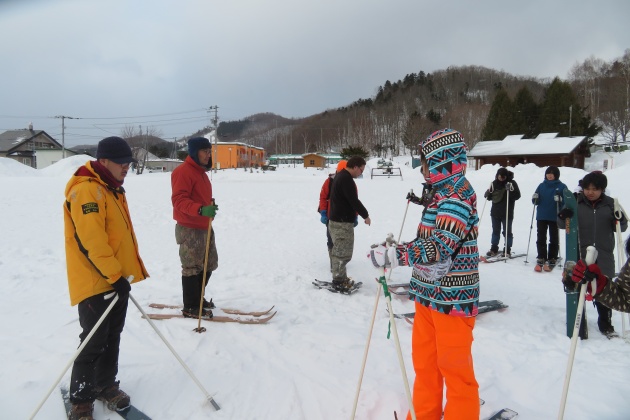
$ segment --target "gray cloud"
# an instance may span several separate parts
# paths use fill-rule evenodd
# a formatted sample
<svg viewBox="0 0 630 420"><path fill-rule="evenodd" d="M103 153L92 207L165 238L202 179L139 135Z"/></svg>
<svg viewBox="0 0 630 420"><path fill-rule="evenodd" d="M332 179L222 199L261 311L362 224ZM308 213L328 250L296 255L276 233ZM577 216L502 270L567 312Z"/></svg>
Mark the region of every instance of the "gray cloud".
<svg viewBox="0 0 630 420"><path fill-rule="evenodd" d="M123 125L155 126L169 138L186 135L210 123L207 107L218 104L220 120L235 120L260 112L273 112L289 117L303 117L372 96L385 81L402 79L407 73L428 72L456 65L480 65L525 76L566 78L571 66L591 56L608 61L621 56L630 45L630 31L625 27L630 5L626 0L589 2L531 0L527 2L484 1L358 0L321 0L314 2L295 0L241 0L214 2L203 0L161 1L138 0L134 1L59 0L55 1L12 1L0 3L0 56L4 57L0 72L3 99L0 103L0 130L25 127L29 121L57 137L61 135L61 121L46 117L58 115L110 119L66 121L67 145L94 142L107 135L118 134Z"/></svg>

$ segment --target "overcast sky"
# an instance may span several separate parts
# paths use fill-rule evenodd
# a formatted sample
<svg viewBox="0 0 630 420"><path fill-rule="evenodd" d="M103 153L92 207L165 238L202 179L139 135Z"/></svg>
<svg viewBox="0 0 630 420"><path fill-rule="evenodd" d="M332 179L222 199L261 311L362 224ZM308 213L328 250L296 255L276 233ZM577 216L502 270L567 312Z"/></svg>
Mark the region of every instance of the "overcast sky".
<svg viewBox="0 0 630 420"><path fill-rule="evenodd" d="M358 99L373 97L380 85L420 71L430 72L451 66L480 65L518 75L566 79L572 66L592 56L608 61L622 56L625 49L630 47L630 0L534 0L518 1L495 0L381 0L221 0L1 0L0 5L0 131L26 127L29 122L61 141L61 120L51 117L63 115L82 119L66 121L65 146L95 142L109 135L119 135L123 126L156 128L168 139L185 136L211 123L208 108L217 104L219 121L237 120L261 112L271 112L287 117L303 117L349 104Z"/></svg>

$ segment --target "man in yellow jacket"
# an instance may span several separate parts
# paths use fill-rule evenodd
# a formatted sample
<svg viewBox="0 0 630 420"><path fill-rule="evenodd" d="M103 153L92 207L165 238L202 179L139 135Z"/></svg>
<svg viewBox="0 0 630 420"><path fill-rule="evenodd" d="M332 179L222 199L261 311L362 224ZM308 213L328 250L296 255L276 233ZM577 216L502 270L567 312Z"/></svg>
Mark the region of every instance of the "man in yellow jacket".
<svg viewBox="0 0 630 420"><path fill-rule="evenodd" d="M115 291L119 298L101 325L74 362L70 386L70 399L73 405L68 419L92 419L93 401L97 399L104 401L111 410L121 410L130 405L130 397L120 389L117 376L120 338L124 325L131 286L126 278L133 275L133 283L147 278L148 274L140 257L124 190L122 186L131 162L136 162L126 141L118 137L108 137L99 142L95 161L89 161L75 172L66 186L64 209L64 232L68 281L71 305L78 305L79 318L82 331L79 337L84 340L111 302L107 295Z"/></svg>

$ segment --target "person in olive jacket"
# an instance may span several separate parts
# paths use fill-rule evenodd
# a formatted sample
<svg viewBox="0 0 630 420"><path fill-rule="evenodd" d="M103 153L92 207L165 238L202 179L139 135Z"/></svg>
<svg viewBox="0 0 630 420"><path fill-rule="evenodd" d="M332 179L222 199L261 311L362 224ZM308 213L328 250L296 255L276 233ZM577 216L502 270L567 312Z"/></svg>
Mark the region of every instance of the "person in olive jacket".
<svg viewBox="0 0 630 420"><path fill-rule="evenodd" d="M95 161L89 161L75 172L67 184L65 192L64 215L64 230L67 271L71 305L78 305L79 320L82 330L79 336L82 343L112 302L112 290L117 293L118 299L105 319L74 362L70 384L70 399L72 406L68 419L92 418L93 402L96 398L105 402L110 410L121 410L130 405L130 397L120 389L117 380L120 338L124 326L131 286L127 278L133 275L133 283L147 278L148 274L140 257L123 184L131 162L136 162L126 141L118 137L108 137L99 142Z"/></svg>
<svg viewBox="0 0 630 420"><path fill-rule="evenodd" d="M494 180L484 195L486 199L492 201L491 213L492 227L491 244L491 248L486 254L487 257L493 257L499 255L499 247L501 228L503 228L504 242L504 248L501 254L509 257L511 254L511 249L513 241L512 225L514 217L514 213L515 201L521 198L521 193L517 183L513 180L515 174L503 167L502 167L498 169Z"/></svg>

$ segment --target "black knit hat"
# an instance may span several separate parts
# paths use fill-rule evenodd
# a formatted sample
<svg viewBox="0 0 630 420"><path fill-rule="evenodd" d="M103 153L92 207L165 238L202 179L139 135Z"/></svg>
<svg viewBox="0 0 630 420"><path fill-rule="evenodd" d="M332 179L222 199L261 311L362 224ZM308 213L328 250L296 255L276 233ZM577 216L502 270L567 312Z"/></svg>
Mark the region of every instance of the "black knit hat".
<svg viewBox="0 0 630 420"><path fill-rule="evenodd" d="M502 167L498 169L496 174L497 178L499 176L503 176L507 178L508 176L509 171L506 168Z"/></svg>
<svg viewBox="0 0 630 420"><path fill-rule="evenodd" d="M550 166L546 169L545 174L545 175L550 174L550 173L554 175L554 179L557 180L560 178L560 172L558 167L554 166Z"/></svg>
<svg viewBox="0 0 630 420"><path fill-rule="evenodd" d="M211 148L210 142L207 138L203 137L196 137L188 140L188 154L197 164L201 165L198 159L198 151L202 149L207 149ZM208 167L212 166L211 159Z"/></svg>
<svg viewBox="0 0 630 420"><path fill-rule="evenodd" d="M132 150L126 141L119 137L113 136L104 139L99 142L97 147L96 158L99 159L107 159L118 164L137 163L137 160L132 155Z"/></svg>

